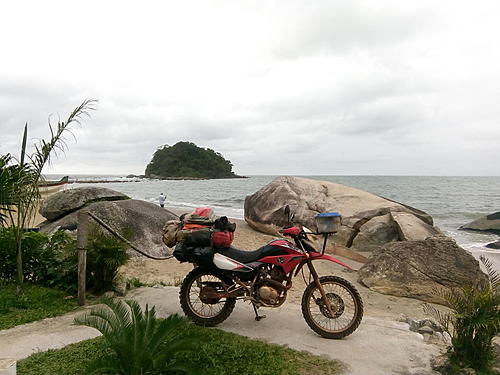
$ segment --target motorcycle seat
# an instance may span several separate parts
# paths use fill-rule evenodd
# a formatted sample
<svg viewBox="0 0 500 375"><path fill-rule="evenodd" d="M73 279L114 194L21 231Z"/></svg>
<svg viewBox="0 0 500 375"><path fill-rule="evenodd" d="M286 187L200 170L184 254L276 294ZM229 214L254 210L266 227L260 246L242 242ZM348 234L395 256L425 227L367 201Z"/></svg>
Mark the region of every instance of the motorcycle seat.
<svg viewBox="0 0 500 375"><path fill-rule="evenodd" d="M285 250L280 249L275 246L266 245L256 250L252 251L241 250L234 247L229 247L224 249L218 250L219 253L225 256L235 260L241 263L248 263L256 261L266 256L283 255L287 254Z"/></svg>

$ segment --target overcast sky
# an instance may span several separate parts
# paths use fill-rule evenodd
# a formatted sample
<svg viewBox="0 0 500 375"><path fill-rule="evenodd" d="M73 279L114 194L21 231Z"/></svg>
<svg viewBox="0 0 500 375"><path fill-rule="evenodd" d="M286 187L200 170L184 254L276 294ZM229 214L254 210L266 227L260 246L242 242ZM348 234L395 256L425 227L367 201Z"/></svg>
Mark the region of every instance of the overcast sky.
<svg viewBox="0 0 500 375"><path fill-rule="evenodd" d="M141 174L158 146L185 140L214 149L233 162L235 173L246 174L500 175L500 1L290 1L205 1L15 1L3 2L0 9L0 154L18 154L24 122L28 122L30 140L48 136L47 115L62 119L86 98L99 99L98 110L74 132L76 140L69 136L67 153L54 160L45 173L84 174Z"/></svg>

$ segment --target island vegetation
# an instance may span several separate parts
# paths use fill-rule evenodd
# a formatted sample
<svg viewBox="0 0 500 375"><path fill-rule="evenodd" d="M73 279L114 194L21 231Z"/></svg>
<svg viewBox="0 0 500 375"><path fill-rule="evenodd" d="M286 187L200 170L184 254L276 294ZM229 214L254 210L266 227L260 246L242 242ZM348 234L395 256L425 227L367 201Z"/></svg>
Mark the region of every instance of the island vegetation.
<svg viewBox="0 0 500 375"><path fill-rule="evenodd" d="M195 143L182 141L172 146L166 145L159 148L155 152L151 161L146 168L145 175L150 178L198 178L202 179L223 178L235 178L240 177L233 173L232 169L233 165L230 161L225 159L221 154L211 149L198 147Z"/></svg>

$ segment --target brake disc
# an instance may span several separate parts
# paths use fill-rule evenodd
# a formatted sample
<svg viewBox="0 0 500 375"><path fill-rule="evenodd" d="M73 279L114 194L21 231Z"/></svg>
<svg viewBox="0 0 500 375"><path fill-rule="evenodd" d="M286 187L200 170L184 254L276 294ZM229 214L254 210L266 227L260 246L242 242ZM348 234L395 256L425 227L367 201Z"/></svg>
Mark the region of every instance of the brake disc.
<svg viewBox="0 0 500 375"><path fill-rule="evenodd" d="M345 306L342 298L338 295L334 293L327 293L326 295L329 301L333 311L334 315L332 316L324 302L322 297L316 298L315 302L319 307L322 314L326 317L330 319L334 319L339 317L343 314Z"/></svg>

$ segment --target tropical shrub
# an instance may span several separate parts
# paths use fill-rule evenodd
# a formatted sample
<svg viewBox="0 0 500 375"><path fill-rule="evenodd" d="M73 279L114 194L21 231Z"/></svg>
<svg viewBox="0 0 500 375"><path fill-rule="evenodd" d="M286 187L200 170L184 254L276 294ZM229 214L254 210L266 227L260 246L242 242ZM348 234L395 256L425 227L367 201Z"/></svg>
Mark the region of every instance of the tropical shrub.
<svg viewBox="0 0 500 375"><path fill-rule="evenodd" d="M15 192L16 178L16 174L14 170L15 166L11 165L12 157L9 153L5 155L0 155L0 228L6 225L10 216L8 214L12 212L11 206L13 203L13 199Z"/></svg>
<svg viewBox="0 0 500 375"><path fill-rule="evenodd" d="M89 112L95 109L96 100L85 100L81 105L74 109L65 121L60 121L53 127L49 119L50 140L41 139L34 144L34 152L30 155L26 153L27 148L28 126L25 125L23 134L22 143L19 159L15 159L9 155L0 155L0 227L10 226L13 230L15 242L17 294L22 294L24 278L22 245L24 229L32 223L37 208L41 199L39 188L39 182L43 180L42 171L46 164L50 162L52 156L57 156L57 152L63 152L66 148L64 136L75 123L79 124L84 116L89 116Z"/></svg>
<svg viewBox="0 0 500 375"><path fill-rule="evenodd" d="M39 232L23 232L22 236L23 268L23 279L31 283L64 290L71 293L76 291L77 273L76 241L70 235L63 231L58 231L51 235ZM16 282L16 242L13 228L0 228L0 263L0 280L6 283Z"/></svg>
<svg viewBox="0 0 500 375"><path fill-rule="evenodd" d="M57 231L51 235L40 232L23 232L22 238L23 268L23 279L33 284L64 290L69 293L76 293L77 287L77 251L76 240L69 234L63 231ZM87 254L87 288L98 294L112 289L112 283L117 273L119 267L127 262L126 245L114 236L105 234L93 227L89 234ZM11 283L16 281L16 244L14 230L10 228L0 228L0 281L4 283ZM132 231L128 230L123 235L130 239Z"/></svg>
<svg viewBox="0 0 500 375"><path fill-rule="evenodd" d="M144 313L136 301L122 301L106 298L102 301L106 306L93 309L89 314L75 319L76 324L92 327L100 331L105 339L111 351L91 363L86 370L86 374L103 373L130 375L163 374L176 373L180 371L191 374L195 373L196 369L190 368L186 362L182 362L176 359L178 352L195 351L200 341L200 337L193 333L187 336L185 328L187 320L177 315L172 315L165 319L157 319L154 305L150 310L147 304Z"/></svg>
<svg viewBox="0 0 500 375"><path fill-rule="evenodd" d="M492 262L482 256L480 259L487 271L487 282L480 283L455 289L441 290L437 293L452 311L445 313L429 305L425 306L425 311L434 316L443 327L445 331L449 333L452 339L452 346L449 356L452 374L457 368L472 368L477 371L484 374L492 373L492 369L495 358L495 354L492 342L493 338L498 334L500 326L500 275L494 270Z"/></svg>
<svg viewBox="0 0 500 375"><path fill-rule="evenodd" d="M87 288L91 288L94 293L98 294L112 289L112 285L118 271L119 267L127 262L128 258L126 251L127 245L116 237L105 233L96 225L92 225L90 228L87 249ZM122 235L127 239L131 238L133 233L131 229L126 229Z"/></svg>

